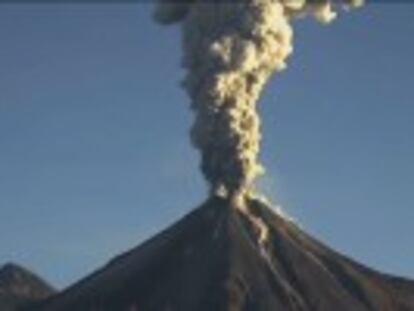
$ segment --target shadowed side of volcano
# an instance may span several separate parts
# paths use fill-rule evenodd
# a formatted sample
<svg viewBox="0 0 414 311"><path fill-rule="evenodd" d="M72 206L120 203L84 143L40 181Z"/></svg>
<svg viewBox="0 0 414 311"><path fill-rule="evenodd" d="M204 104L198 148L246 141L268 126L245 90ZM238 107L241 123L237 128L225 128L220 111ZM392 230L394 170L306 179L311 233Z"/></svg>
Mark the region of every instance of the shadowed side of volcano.
<svg viewBox="0 0 414 311"><path fill-rule="evenodd" d="M158 311L162 310L175 311L272 311L276 310L349 311L387 310L398 311L414 310L414 282L381 274L352 261L326 247L306 234L290 221L275 213L263 203L252 199L245 210L237 209L224 199L213 198L168 229L131 251L114 259L102 269L39 305L29 311L67 311L71 310L88 311L98 310L111 311ZM266 228L267 238L262 240L258 221Z"/></svg>

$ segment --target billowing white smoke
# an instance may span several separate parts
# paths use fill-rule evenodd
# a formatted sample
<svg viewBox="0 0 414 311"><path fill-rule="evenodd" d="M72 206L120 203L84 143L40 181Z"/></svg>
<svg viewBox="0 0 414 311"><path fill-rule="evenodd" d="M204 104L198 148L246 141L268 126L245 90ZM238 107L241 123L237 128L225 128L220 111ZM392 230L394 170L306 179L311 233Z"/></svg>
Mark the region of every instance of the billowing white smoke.
<svg viewBox="0 0 414 311"><path fill-rule="evenodd" d="M183 85L191 99L191 106L195 113L195 121L191 135L193 145L200 150L202 158L201 168L210 185L212 193L220 193L237 200L242 200L248 192L253 190L255 178L265 172L258 158L261 140L260 119L257 110L257 104L263 88L275 72L280 72L286 68L286 62L293 49L293 38L292 19L312 14L319 22L328 23L336 17L335 8L337 4L327 0L230 0L226 1L214 0L160 0L155 15L156 20L163 24L182 23L184 56L183 65L187 72ZM352 7L362 6L362 0L348 0L340 4Z"/></svg>

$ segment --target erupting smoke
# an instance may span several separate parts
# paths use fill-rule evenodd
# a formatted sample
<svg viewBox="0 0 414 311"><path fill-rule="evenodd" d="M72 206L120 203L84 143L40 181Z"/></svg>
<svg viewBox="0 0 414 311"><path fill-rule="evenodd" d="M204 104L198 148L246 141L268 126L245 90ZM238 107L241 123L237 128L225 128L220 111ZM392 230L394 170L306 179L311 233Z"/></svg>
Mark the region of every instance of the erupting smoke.
<svg viewBox="0 0 414 311"><path fill-rule="evenodd" d="M256 107L262 90L274 73L280 72L286 68L286 62L293 49L293 38L292 19L312 14L321 23L328 23L336 17L335 6L357 7L363 4L363 0L349 0L338 3L327 0L159 0L155 15L156 20L163 24L182 23L184 56L183 65L187 72L183 85L192 101L191 106L195 113L195 121L191 134L192 143L202 153L201 167L204 175L210 184L212 192L223 194L233 199L242 200L246 194L253 190L255 179L265 171L258 159L261 139L260 120Z"/></svg>

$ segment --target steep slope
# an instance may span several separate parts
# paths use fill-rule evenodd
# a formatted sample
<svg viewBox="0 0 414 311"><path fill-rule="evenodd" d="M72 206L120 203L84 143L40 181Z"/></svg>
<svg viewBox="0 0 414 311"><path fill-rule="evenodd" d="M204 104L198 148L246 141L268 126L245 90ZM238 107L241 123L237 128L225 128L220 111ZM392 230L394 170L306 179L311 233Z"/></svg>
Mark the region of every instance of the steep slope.
<svg viewBox="0 0 414 311"><path fill-rule="evenodd" d="M98 310L105 311L240 311L289 311L298 310L321 311L366 311L371 310L414 311L414 282L381 274L356 263L324 246L301 231L295 224L276 214L259 201L251 200L246 211L231 207L229 202L215 197L165 231L133 250L112 260L107 266L47 301L44 305L31 310L52 311L67 311L71 310L86 311Z"/></svg>
<svg viewBox="0 0 414 311"><path fill-rule="evenodd" d="M54 290L45 282L31 272L15 264L9 263L0 268L0 311L13 311L21 306L47 297L54 293Z"/></svg>

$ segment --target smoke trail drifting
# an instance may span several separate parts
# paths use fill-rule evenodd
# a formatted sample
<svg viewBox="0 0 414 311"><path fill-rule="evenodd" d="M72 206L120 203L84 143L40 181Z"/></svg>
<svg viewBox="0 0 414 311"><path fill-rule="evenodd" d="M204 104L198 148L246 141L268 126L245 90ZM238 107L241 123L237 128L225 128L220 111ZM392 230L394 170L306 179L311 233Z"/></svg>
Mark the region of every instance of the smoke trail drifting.
<svg viewBox="0 0 414 311"><path fill-rule="evenodd" d="M204 175L210 184L212 192L224 194L236 200L242 199L253 188L255 179L265 172L258 158L261 140L260 121L256 106L263 88L274 73L280 72L286 68L286 62L293 49L293 38L292 19L312 14L321 23L328 23L336 17L335 9L336 3L326 0L232 0L228 1L212 0L160 0L155 15L156 20L163 24L182 22L184 56L183 65L187 72L183 85L192 101L191 106L195 113L195 122L191 132L192 144L201 151L202 160L201 167ZM348 0L340 4L355 7L362 5L363 0Z"/></svg>

